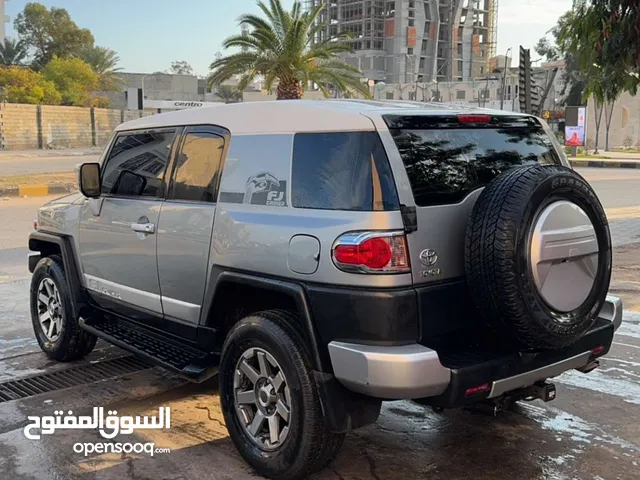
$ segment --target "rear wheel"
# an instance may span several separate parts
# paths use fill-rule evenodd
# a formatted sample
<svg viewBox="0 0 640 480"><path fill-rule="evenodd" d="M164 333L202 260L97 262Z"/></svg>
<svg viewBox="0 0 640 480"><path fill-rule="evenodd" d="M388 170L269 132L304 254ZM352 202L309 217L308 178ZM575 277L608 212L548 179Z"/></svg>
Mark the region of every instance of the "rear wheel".
<svg viewBox="0 0 640 480"><path fill-rule="evenodd" d="M34 270L32 277L30 293L30 303L32 323L37 341L43 351L50 358L60 361L72 361L81 359L90 353L95 347L97 337L81 329L74 312L72 301L61 259L57 256L40 259Z"/></svg>
<svg viewBox="0 0 640 480"><path fill-rule="evenodd" d="M336 456L342 444L345 434L334 434L328 431L324 422L318 393L308 355L301 336L295 329L296 318L292 313L281 311L265 311L246 317L233 327L224 344L220 369L220 394L223 413L231 438L242 457L260 474L273 479L301 479L322 468Z"/></svg>

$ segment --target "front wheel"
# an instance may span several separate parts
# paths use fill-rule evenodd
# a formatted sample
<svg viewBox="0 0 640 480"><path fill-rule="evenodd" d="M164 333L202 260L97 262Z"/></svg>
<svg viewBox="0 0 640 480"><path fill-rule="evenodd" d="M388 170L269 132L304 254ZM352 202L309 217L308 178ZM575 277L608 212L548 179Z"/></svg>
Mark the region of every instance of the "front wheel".
<svg viewBox="0 0 640 480"><path fill-rule="evenodd" d="M302 338L293 326L297 319L292 313L281 311L265 311L246 317L233 327L224 344L220 369L220 392L222 409L231 438L240 454L259 474L274 479L292 480L304 478L325 466L333 459L338 452L344 439L344 434L335 434L328 431L324 422L318 393L309 359Z"/></svg>
<svg viewBox="0 0 640 480"><path fill-rule="evenodd" d="M32 277L30 293L30 303L32 322L36 338L41 349L49 358L63 362L78 360L89 354L95 346L97 337L81 329L74 313L70 291L61 259L57 256L42 258L35 267Z"/></svg>

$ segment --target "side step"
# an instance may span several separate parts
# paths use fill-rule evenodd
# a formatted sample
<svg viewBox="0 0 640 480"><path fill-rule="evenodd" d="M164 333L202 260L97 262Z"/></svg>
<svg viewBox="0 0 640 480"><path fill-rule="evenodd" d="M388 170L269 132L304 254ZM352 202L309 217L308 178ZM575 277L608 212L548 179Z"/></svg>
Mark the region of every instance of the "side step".
<svg viewBox="0 0 640 480"><path fill-rule="evenodd" d="M83 329L110 343L144 358L193 382L202 382L218 374L219 355L205 352L194 347L174 337L170 340L165 336L143 328L133 323L114 317L107 317L97 316L93 318L80 318L79 323Z"/></svg>

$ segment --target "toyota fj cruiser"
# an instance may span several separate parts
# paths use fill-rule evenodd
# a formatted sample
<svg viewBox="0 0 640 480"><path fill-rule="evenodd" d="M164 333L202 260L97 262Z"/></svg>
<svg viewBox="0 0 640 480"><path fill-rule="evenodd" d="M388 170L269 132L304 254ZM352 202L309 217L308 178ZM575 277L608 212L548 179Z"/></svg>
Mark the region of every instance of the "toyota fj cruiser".
<svg viewBox="0 0 640 480"><path fill-rule="evenodd" d="M325 466L339 452L346 431L377 421L382 400L410 399L437 409L556 396L549 379L573 368L587 373L609 349L622 317L622 301L608 294L612 257L608 220L591 186L571 168L547 123L529 115L406 102L340 101L288 101L213 106L146 117L119 125L100 162L83 164L79 171L80 192L54 201L39 209L37 231L30 236L31 312L36 338L46 355L60 361L77 360L90 353L99 337L197 382L218 374L222 409L230 436L243 458L262 475L279 479L299 479Z"/></svg>

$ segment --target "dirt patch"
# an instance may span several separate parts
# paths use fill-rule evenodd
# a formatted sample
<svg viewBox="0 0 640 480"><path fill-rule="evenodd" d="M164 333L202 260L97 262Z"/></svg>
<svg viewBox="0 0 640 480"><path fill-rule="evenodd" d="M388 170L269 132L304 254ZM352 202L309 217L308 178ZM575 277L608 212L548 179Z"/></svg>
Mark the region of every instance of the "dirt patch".
<svg viewBox="0 0 640 480"><path fill-rule="evenodd" d="M611 287L611 293L620 297L623 299L625 310L640 310L640 243L635 243L615 248L613 254L613 269Z"/></svg>
<svg viewBox="0 0 640 480"><path fill-rule="evenodd" d="M5 187L23 185L52 184L62 184L71 183L75 185L77 181L76 173L72 172L63 172L59 173L49 173L29 174L25 174L5 176L0 176L0 187Z"/></svg>

